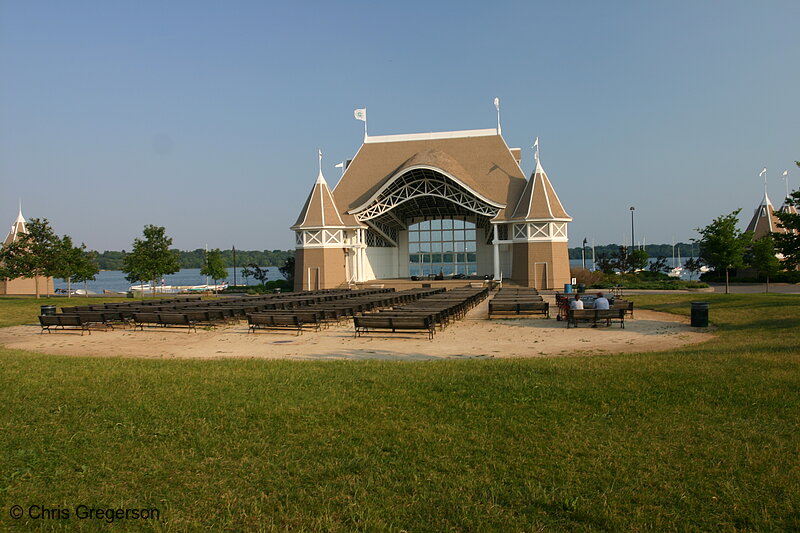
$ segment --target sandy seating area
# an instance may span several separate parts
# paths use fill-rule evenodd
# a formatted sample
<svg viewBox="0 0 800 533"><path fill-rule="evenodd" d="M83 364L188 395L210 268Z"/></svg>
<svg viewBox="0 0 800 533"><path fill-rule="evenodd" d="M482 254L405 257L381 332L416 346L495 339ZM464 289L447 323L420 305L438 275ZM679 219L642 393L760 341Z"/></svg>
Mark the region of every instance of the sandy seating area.
<svg viewBox="0 0 800 533"><path fill-rule="evenodd" d="M296 336L293 332L267 331L250 334L246 323L198 330L194 333L156 328L134 331L130 328L122 328L81 336L79 332L41 333L38 324L0 329L0 343L6 347L50 354L109 357L124 356L151 358L249 358L418 360L452 358L506 358L556 356L575 356L667 350L711 339L714 335L707 330L689 327L688 319L673 315L637 309L635 320L626 320L625 330L615 326L598 328L583 327L567 329L565 323L552 319L536 318L487 320L489 303L485 301L467 313L466 317L438 333L430 341L425 334L415 332L388 334L375 333L355 339L352 321Z"/></svg>

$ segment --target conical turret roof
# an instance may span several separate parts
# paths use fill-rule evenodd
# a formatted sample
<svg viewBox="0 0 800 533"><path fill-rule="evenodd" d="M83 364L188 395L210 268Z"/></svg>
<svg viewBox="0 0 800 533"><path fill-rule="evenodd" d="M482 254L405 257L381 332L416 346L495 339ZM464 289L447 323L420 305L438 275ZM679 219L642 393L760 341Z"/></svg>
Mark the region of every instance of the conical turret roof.
<svg viewBox="0 0 800 533"><path fill-rule="evenodd" d="M544 220L548 219L573 220L565 210L538 158L537 157L536 167L526 185L513 213L512 219L529 220Z"/></svg>
<svg viewBox="0 0 800 533"><path fill-rule="evenodd" d="M759 239L767 235L772 232L785 232L785 229L779 227L779 220L774 213L774 208L768 196L766 190L763 199L756 209L752 218L746 230L754 233L754 239Z"/></svg>
<svg viewBox="0 0 800 533"><path fill-rule="evenodd" d="M320 169L317 179L297 220L291 229L295 230L307 228L338 227L344 226L330 190L321 170Z"/></svg>
<svg viewBox="0 0 800 533"><path fill-rule="evenodd" d="M26 234L27 232L25 219L22 214L21 207L20 206L17 218L11 226L10 232L8 234L3 244L9 244L17 240L21 234Z"/></svg>

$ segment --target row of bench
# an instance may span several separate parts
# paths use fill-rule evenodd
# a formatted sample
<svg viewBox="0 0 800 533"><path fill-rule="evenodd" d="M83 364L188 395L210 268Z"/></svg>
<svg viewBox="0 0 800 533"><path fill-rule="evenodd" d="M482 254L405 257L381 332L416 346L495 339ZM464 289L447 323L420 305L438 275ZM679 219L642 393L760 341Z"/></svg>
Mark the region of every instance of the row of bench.
<svg viewBox="0 0 800 533"><path fill-rule="evenodd" d="M435 334L437 325L441 330L451 322L463 318L470 309L486 298L489 292L488 288L463 288L428 296L408 305L398 306L375 313L369 313L354 317L355 336L359 337L371 331L382 330L390 331L394 333L398 331L426 331L430 340Z"/></svg>
<svg viewBox="0 0 800 533"><path fill-rule="evenodd" d="M536 289L523 288L502 288L497 293L489 302L489 318L496 316L516 316L540 314L550 318L549 303L544 301L542 297Z"/></svg>

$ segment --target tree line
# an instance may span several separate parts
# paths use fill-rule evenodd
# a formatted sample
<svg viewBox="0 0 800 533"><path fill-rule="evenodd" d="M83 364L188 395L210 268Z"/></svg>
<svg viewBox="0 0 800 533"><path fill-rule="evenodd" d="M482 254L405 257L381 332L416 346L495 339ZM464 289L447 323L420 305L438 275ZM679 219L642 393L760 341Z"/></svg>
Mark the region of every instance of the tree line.
<svg viewBox="0 0 800 533"><path fill-rule="evenodd" d="M668 244L651 244L645 245L642 249L638 246L633 248L643 250L649 258L666 257L672 257L674 250L679 251L682 257L692 256L697 250L697 245L693 243L679 242L674 245ZM592 246L588 244L585 248L577 247L569 248L569 259L582 259L584 250L587 262L592 260ZM594 246L594 251L599 258L602 254L607 257L619 251L620 247L625 245L616 244L597 245Z"/></svg>
<svg viewBox="0 0 800 533"><path fill-rule="evenodd" d="M0 246L0 279L34 278L36 297L40 297L39 279L52 277L65 280L68 285L68 297L72 294L72 283L94 280L101 269L120 270L126 274L126 279L131 282L149 282L155 292L159 279L166 275L173 274L183 268L201 268L201 274L210 277L215 283L228 277L227 267L234 266L234 249L223 251L218 249L184 252L171 248L172 242L164 227L145 225L142 237L134 239L131 252L105 252L101 254L87 250L85 244L76 247L68 235L59 237L46 219L33 218L26 225L27 232L19 234L16 241ZM286 278L291 281L294 269L294 252L274 250L270 251L236 251L236 267L241 266L243 276L251 276L263 282L268 276L265 266L278 266Z"/></svg>
<svg viewBox="0 0 800 533"><path fill-rule="evenodd" d="M235 266L233 249L220 250L220 258L225 268L237 266L256 265L263 267L282 267L290 257L294 257L294 250L235 250ZM170 252L176 255L180 269L201 268L205 265L206 253L205 249L197 249L189 251L183 251L170 248ZM123 251L112 251L96 252L96 259L100 270L122 270L127 252Z"/></svg>

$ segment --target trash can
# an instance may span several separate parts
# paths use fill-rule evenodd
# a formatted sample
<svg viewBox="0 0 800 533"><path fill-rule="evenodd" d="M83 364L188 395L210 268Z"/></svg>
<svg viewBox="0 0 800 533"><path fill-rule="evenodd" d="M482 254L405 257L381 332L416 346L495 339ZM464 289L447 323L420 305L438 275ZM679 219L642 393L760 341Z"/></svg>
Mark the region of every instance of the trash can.
<svg viewBox="0 0 800 533"><path fill-rule="evenodd" d="M582 283L581 283L577 285L577 292L580 293L585 293L586 287L586 285Z"/></svg>
<svg viewBox="0 0 800 533"><path fill-rule="evenodd" d="M708 327L708 314L709 306L708 302L691 302L691 327Z"/></svg>
<svg viewBox="0 0 800 533"><path fill-rule="evenodd" d="M278 287L274 289L274 293L276 294L280 294L281 293L281 289L282 288Z"/></svg>
<svg viewBox="0 0 800 533"><path fill-rule="evenodd" d="M51 316L56 314L56 306L52 305L45 305L41 306L41 315L46 316Z"/></svg>
<svg viewBox="0 0 800 533"><path fill-rule="evenodd" d="M564 292L567 294L571 294L572 292L573 287L572 284L568 283L564 285Z"/></svg>

